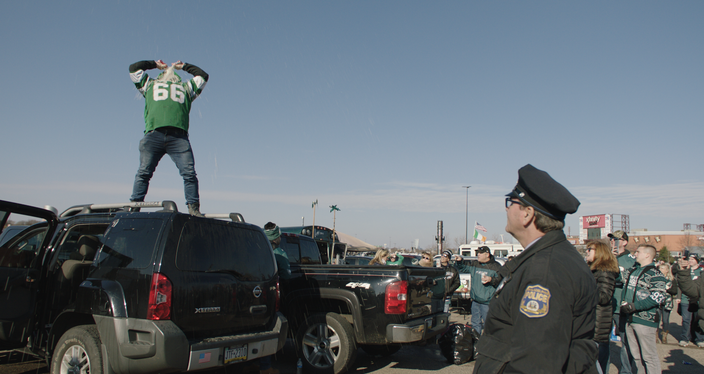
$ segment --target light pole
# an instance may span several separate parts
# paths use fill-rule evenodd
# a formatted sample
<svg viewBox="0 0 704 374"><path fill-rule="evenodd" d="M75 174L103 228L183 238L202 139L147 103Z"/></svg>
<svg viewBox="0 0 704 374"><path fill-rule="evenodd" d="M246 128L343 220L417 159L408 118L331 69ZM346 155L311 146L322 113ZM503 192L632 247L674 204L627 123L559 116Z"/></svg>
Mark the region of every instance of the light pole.
<svg viewBox="0 0 704 374"><path fill-rule="evenodd" d="M465 244L469 243L468 242L468 189L472 186L461 186L466 189L466 218L465 229L466 227L465 234Z"/></svg>

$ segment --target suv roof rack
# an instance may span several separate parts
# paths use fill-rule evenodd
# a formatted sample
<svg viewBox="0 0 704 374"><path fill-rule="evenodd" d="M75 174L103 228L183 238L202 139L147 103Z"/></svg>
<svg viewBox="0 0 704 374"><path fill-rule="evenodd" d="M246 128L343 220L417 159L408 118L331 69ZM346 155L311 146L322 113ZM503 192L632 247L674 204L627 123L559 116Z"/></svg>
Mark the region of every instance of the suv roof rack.
<svg viewBox="0 0 704 374"><path fill-rule="evenodd" d="M82 214L86 214L100 212L106 212L127 211L131 208L163 208L161 212L178 212L177 206L175 202L168 200L163 201L149 202L131 202L123 203L101 204L85 204L73 206L61 213L60 217L67 217ZM206 213L203 217L217 219L228 219L234 222L244 223L245 221L241 213Z"/></svg>
<svg viewBox="0 0 704 374"><path fill-rule="evenodd" d="M130 208L163 208L162 211L171 212L178 212L178 210L175 202L167 200L163 201L151 202L131 202L123 203L101 204L85 204L73 206L61 213L60 217L67 217L79 214L85 214L99 212L110 212L127 210Z"/></svg>
<svg viewBox="0 0 704 374"><path fill-rule="evenodd" d="M229 219L234 222L237 222L244 223L245 221L241 213L203 213L204 217L208 218L225 219Z"/></svg>

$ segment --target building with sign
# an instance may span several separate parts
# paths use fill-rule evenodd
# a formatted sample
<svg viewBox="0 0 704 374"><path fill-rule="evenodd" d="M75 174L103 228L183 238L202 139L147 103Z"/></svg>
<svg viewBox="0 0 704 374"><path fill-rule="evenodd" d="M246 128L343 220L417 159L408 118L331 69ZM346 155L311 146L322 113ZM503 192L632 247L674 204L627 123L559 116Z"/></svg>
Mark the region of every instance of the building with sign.
<svg viewBox="0 0 704 374"><path fill-rule="evenodd" d="M609 233L613 233L614 231L621 230L630 234L630 221L628 215L620 214L598 214L600 215L581 216L579 220L579 230L580 244L585 244L587 241L597 239L606 239Z"/></svg>
<svg viewBox="0 0 704 374"><path fill-rule="evenodd" d="M699 225L685 224L683 231L650 231L646 229L635 229L631 232L630 225L630 220L628 215L618 214L601 214L597 215L581 216L579 220L580 228L579 243L584 244L590 240L607 239L609 233L619 230L626 231L630 239L626 249L635 249L638 245L645 244L653 245L658 252L665 246L669 252L671 256L676 257L681 256L686 249L695 252L700 251L699 247L704 246L704 225ZM697 230L691 230L692 226L695 226Z"/></svg>

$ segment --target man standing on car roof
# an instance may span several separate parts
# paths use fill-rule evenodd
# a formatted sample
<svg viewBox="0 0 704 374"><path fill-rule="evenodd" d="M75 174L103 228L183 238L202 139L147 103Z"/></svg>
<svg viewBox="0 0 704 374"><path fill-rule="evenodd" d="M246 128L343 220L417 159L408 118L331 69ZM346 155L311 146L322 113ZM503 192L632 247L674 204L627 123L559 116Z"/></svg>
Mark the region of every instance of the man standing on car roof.
<svg viewBox="0 0 704 374"><path fill-rule="evenodd" d="M139 145L140 155L140 165L134 180L133 190L130 201L143 202L147 193L150 180L159 162L164 155L168 154L176 165L184 181L184 191L189 213L196 216L203 216L200 212L198 180L196 176L194 158L188 134L189 128L189 115L192 101L198 97L209 78L208 74L196 66L179 61L174 63L169 68L163 61L139 61L129 66L131 80L145 99L145 107L144 116L146 125L144 135ZM183 82L173 70L184 70L194 76L189 82ZM155 68L166 70L155 79L150 78L144 71Z"/></svg>
<svg viewBox="0 0 704 374"><path fill-rule="evenodd" d="M580 203L569 191L546 173L529 164L519 170L518 183L506 199L507 230L526 249L499 269L502 279L490 304L484 331L477 344L478 356L473 373L500 373L507 372L538 373L596 373L597 347L593 340L597 302L596 283L582 256L567 240L562 230L566 214L576 212Z"/></svg>
<svg viewBox="0 0 704 374"><path fill-rule="evenodd" d="M472 301L471 312L471 324L478 334L482 333L489 309L489 304L493 296L500 279L499 272L501 265L494 258L488 246L482 246L477 249L478 259L471 261L469 265L462 264L462 256L456 255L454 267L461 273L471 274L470 297Z"/></svg>

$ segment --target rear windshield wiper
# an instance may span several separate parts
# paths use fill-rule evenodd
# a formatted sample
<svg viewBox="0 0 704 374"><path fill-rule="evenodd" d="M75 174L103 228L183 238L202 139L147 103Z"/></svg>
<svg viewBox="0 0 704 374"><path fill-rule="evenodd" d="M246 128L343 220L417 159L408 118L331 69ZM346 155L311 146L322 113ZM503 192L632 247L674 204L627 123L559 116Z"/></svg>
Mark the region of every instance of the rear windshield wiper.
<svg viewBox="0 0 704 374"><path fill-rule="evenodd" d="M230 269L218 269L216 270L208 270L204 272L209 273L220 273L229 274L238 277L242 277L242 274L234 270Z"/></svg>

